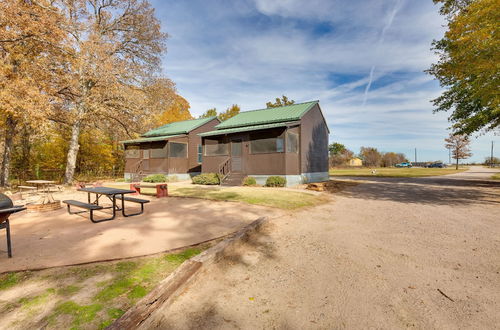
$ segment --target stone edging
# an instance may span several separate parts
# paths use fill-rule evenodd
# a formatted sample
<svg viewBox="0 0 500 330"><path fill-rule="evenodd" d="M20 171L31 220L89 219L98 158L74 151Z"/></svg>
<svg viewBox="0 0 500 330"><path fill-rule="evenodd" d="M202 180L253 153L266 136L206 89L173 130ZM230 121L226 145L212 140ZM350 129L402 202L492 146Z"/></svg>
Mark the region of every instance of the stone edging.
<svg viewBox="0 0 500 330"><path fill-rule="evenodd" d="M147 295L139 301L123 315L106 329L135 329L148 319L153 312L166 303L168 303L181 292L180 288L183 287L194 279L201 269L219 260L229 248L231 248L242 242L246 241L251 234L263 226L269 220L265 216L255 220L232 235L200 254L186 261L167 277L163 280Z"/></svg>

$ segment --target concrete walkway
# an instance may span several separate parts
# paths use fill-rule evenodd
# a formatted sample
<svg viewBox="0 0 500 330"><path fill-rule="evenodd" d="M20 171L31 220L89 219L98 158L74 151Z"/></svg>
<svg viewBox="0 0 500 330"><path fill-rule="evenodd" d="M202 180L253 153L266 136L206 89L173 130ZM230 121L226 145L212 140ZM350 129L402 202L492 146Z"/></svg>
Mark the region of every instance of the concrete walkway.
<svg viewBox="0 0 500 330"><path fill-rule="evenodd" d="M240 203L207 201L209 200L170 197L159 199L152 198L152 202L145 205L145 214L126 218L120 216L114 220L95 224L90 221L87 214L71 215L67 213L66 208L46 213L21 213L11 216L11 227L13 258L7 258L4 232L0 232L0 273L8 271L36 269L145 255L161 252L194 244L212 239L234 232L244 225L263 215L274 215L279 213L272 209ZM82 195L74 198L85 199L85 194L76 193ZM127 204L132 209L136 204Z"/></svg>
<svg viewBox="0 0 500 330"><path fill-rule="evenodd" d="M171 304L156 311L142 329L356 329L397 329L406 328L429 329L496 329L500 323L500 182L484 182L485 170L474 168L467 173L455 177L370 180L334 196L335 202L274 219L263 231L253 237L236 252L205 271ZM484 174L472 175L476 171Z"/></svg>

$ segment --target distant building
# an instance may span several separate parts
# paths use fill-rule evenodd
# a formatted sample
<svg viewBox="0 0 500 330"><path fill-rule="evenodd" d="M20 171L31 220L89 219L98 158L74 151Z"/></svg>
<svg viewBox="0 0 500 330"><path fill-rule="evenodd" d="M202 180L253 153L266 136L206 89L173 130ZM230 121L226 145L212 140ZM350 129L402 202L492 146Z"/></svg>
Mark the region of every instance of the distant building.
<svg viewBox="0 0 500 330"><path fill-rule="evenodd" d="M363 163L362 159L356 157L349 160L348 165L351 166L355 167L358 166L358 167L363 165Z"/></svg>

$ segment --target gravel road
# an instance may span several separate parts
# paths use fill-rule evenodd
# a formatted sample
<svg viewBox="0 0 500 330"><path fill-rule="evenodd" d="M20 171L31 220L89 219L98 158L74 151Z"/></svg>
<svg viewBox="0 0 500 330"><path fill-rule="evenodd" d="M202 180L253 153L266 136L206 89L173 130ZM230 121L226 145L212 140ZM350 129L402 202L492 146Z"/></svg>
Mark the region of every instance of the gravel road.
<svg viewBox="0 0 500 330"><path fill-rule="evenodd" d="M274 219L233 255L210 267L170 305L157 310L143 328L192 329L196 328L287 329L378 328L391 329L411 328L424 329L495 329L500 323L500 190L500 182L486 181L492 174L488 169L474 167L468 172L436 178L363 178L364 183L334 195L331 203Z"/></svg>

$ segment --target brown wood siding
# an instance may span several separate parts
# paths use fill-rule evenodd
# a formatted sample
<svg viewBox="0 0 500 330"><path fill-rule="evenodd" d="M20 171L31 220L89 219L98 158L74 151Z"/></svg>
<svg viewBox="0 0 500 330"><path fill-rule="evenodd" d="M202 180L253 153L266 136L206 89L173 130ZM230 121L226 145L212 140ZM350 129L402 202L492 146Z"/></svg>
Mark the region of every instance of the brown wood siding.
<svg viewBox="0 0 500 330"><path fill-rule="evenodd" d="M285 153L266 153L262 154L249 154L248 159L246 165L246 173L258 175L284 175L286 171L285 162Z"/></svg>
<svg viewBox="0 0 500 330"><path fill-rule="evenodd" d="M205 173L218 173L219 167L220 164L227 159L228 156L204 156L202 164L202 172Z"/></svg>
<svg viewBox="0 0 500 330"><path fill-rule="evenodd" d="M140 159L138 158L127 158L125 162L125 170L123 170L127 173L133 173L137 167L139 163Z"/></svg>
<svg viewBox="0 0 500 330"><path fill-rule="evenodd" d="M300 147L301 169L301 173L328 172L328 130L318 105L316 105L304 115L301 120L300 137Z"/></svg>
<svg viewBox="0 0 500 330"><path fill-rule="evenodd" d="M202 139L198 134L214 130L216 125L220 123L219 119L214 118L214 119L192 131L188 135L189 140L188 153L188 172L201 172L201 163L198 163L198 145L202 145Z"/></svg>

